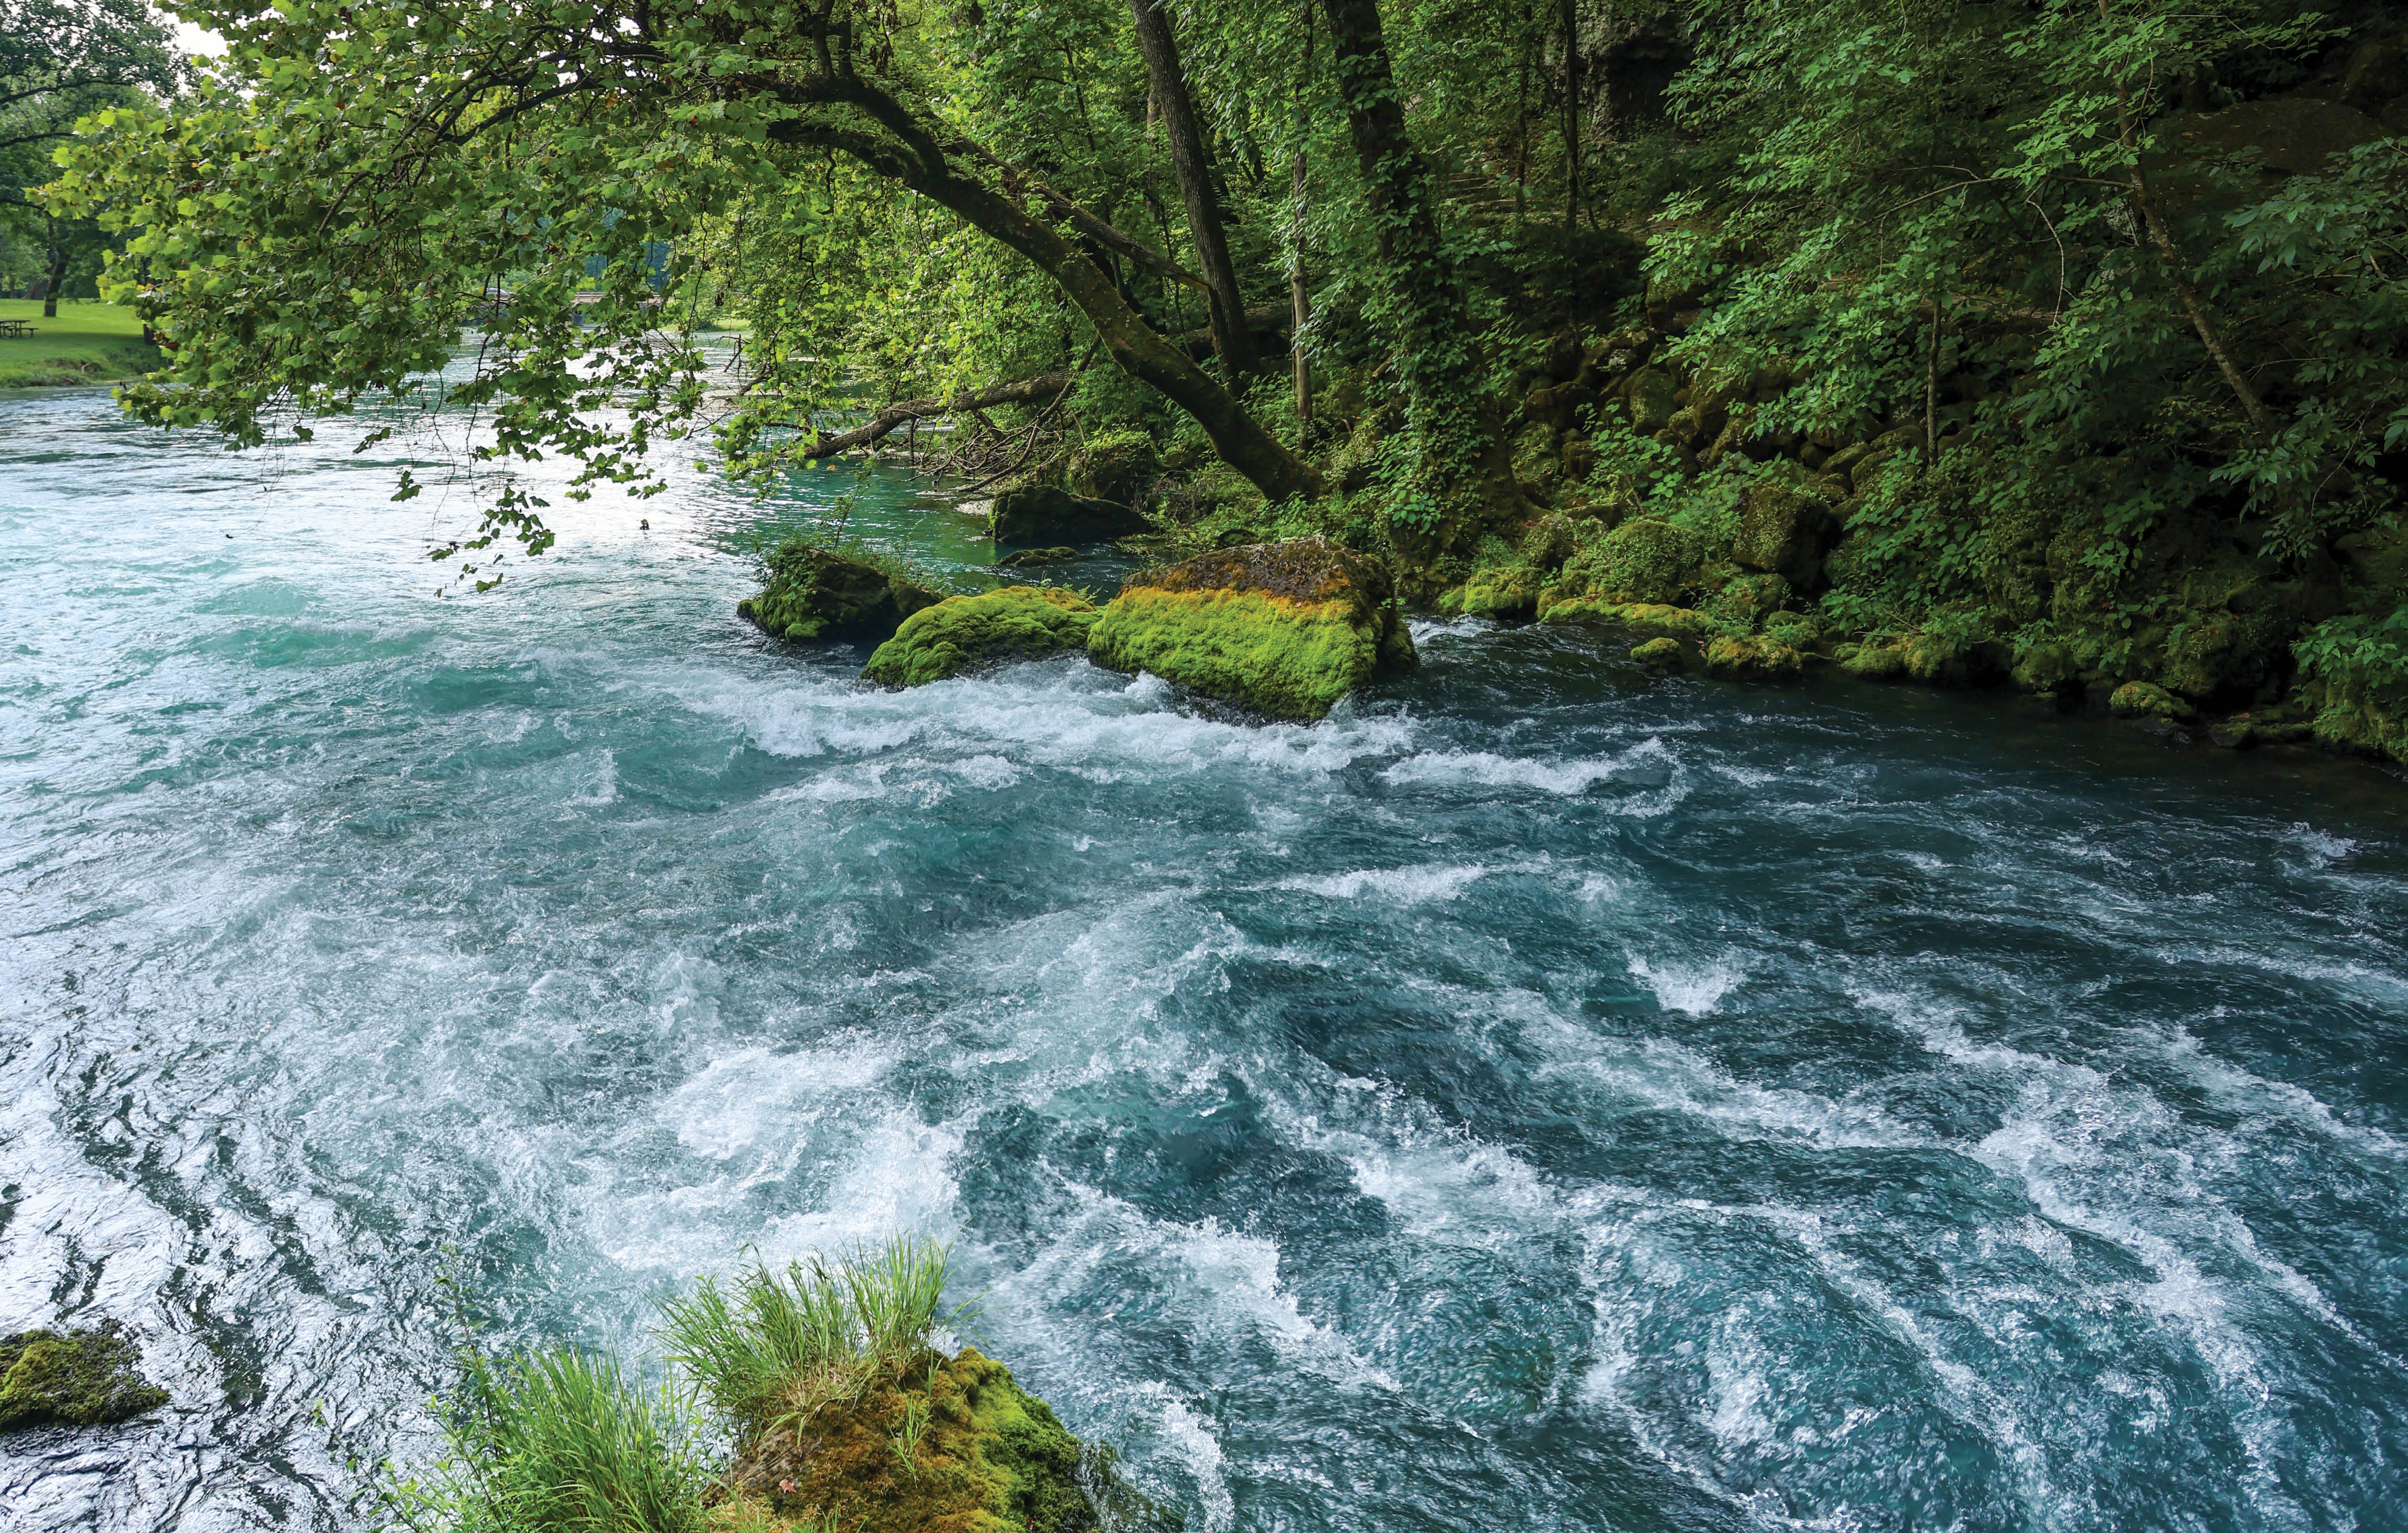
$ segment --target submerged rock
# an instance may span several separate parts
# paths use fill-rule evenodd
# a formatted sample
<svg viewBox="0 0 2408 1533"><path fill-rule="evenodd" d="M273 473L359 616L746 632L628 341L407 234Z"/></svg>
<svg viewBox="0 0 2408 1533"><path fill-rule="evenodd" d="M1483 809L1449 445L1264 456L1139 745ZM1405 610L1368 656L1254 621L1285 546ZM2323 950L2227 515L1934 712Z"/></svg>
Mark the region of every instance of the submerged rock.
<svg viewBox="0 0 2408 1533"><path fill-rule="evenodd" d="M865 562L796 538L788 540L768 557L764 590L738 605L738 615L775 636L796 641L881 640L890 638L907 616L941 599L937 592Z"/></svg>
<svg viewBox="0 0 2408 1533"><path fill-rule="evenodd" d="M1109 541L1155 530L1150 519L1123 503L1075 494L1054 486L1035 485L1008 490L994 500L989 524L997 548L1040 547Z"/></svg>
<svg viewBox="0 0 2408 1533"><path fill-rule="evenodd" d="M872 655L863 673L865 679L897 688L920 685L1013 660L1031 659L1085 647L1097 609L1078 594L1058 588L1007 586L989 593L951 597L911 614Z"/></svg>
<svg viewBox="0 0 2408 1533"><path fill-rule="evenodd" d="M1099 665L1125 671L1147 671L1197 691L1279 717L1318 720L1349 690L1379 677L1411 668L1418 660L1385 568L1322 537L1228 549L1132 576L1095 622L1089 636L1089 655Z"/></svg>
<svg viewBox="0 0 2408 1533"><path fill-rule="evenodd" d="M0 1431L53 1422L84 1426L123 1421L165 1404L169 1396L140 1376L138 1348L116 1322L107 1322L94 1328L64 1332L37 1330L0 1339Z"/></svg>
<svg viewBox="0 0 2408 1533"><path fill-rule="evenodd" d="M1023 550L1004 556L996 560L996 568L1019 568L1071 562L1080 557L1080 550L1070 546L1054 547Z"/></svg>

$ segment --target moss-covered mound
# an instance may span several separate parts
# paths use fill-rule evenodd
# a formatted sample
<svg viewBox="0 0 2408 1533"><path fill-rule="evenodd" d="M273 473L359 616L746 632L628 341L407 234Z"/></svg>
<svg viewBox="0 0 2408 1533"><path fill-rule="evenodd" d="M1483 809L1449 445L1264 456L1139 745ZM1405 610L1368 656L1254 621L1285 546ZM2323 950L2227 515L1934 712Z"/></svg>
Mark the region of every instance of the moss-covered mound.
<svg viewBox="0 0 2408 1533"><path fill-rule="evenodd" d="M42 1330L21 1333L0 1340L0 1431L51 1422L88 1426L125 1420L167 1403L167 1394L141 1378L138 1349L120 1326L111 1322L91 1329L64 1332Z"/></svg>
<svg viewBox="0 0 2408 1533"><path fill-rule="evenodd" d="M1008 586L982 595L953 596L911 614L870 657L864 678L896 688L921 685L1012 660L1037 658L1085 647L1097 609L1075 593L1056 588Z"/></svg>
<svg viewBox="0 0 2408 1533"><path fill-rule="evenodd" d="M950 1360L929 1351L897 1377L877 1377L854 1397L823 1404L797 1426L779 1427L752 1443L729 1471L736 1509L770 1528L840 1526L850 1533L1073 1533L1102 1526L1078 1482L1082 1448L1044 1402L1019 1388L1007 1367L966 1348Z"/></svg>
<svg viewBox="0 0 2408 1533"><path fill-rule="evenodd" d="M1239 703L1277 718L1319 719L1352 688L1416 665L1418 658L1385 570L1376 563L1321 537L1282 543L1240 546L1130 577L1090 630L1088 653L1097 664L1125 671L1149 671L1205 695Z"/></svg>
<svg viewBox="0 0 2408 1533"><path fill-rule="evenodd" d="M1712 552L1706 540L1695 533L1665 522L1642 517L1624 523L1565 563L1555 588L1561 597L1594 597L1615 603L1673 604L1697 587L1698 569Z"/></svg>
<svg viewBox="0 0 2408 1533"><path fill-rule="evenodd" d="M738 605L738 614L775 636L796 641L883 640L892 636L906 617L940 600L939 593L855 558L796 538L787 540L767 559L764 590Z"/></svg>

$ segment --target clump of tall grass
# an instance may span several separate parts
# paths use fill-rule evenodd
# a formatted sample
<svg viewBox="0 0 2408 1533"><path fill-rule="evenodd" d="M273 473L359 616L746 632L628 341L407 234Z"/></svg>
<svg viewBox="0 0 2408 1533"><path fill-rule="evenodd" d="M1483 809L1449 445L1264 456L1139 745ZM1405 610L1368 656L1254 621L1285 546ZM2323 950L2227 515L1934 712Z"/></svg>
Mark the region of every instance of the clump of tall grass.
<svg viewBox="0 0 2408 1533"><path fill-rule="evenodd" d="M963 1321L968 1308L940 1312L948 1262L947 1248L925 1237L897 1236L879 1245L855 1248L831 1263L817 1254L778 1271L759 1264L725 1287L706 1277L691 1296L664 1303L662 1332L667 1354L691 1379L700 1395L749 1437L801 1426L823 1404L855 1397L882 1372L897 1377L930 1349L938 1328Z"/></svg>
<svg viewBox="0 0 2408 1533"><path fill-rule="evenodd" d="M464 1386L441 1412L448 1451L425 1484L408 1480L387 1491L386 1503L399 1526L422 1533L701 1533L707 1521L703 1497L713 1477L672 1394L647 1390L612 1358L561 1348L490 1361L466 1351Z"/></svg>

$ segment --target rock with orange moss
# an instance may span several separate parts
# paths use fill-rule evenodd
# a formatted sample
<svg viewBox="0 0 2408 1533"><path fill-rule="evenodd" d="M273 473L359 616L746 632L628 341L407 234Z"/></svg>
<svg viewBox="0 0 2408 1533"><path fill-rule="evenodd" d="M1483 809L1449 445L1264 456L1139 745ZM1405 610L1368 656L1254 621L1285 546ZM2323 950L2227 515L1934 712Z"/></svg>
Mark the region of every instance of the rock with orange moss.
<svg viewBox="0 0 2408 1533"><path fill-rule="evenodd" d="M1089 630L1090 659L1116 670L1150 672L1199 692L1282 718L1319 719L1350 690L1369 681L1412 668L1418 659L1386 570L1376 562L1321 537L1234 547L1130 577Z"/></svg>
<svg viewBox="0 0 2408 1533"><path fill-rule="evenodd" d="M836 1526L851 1533L1085 1533L1111 1526L1172 1533L1179 1522L1116 1482L1108 1454L1084 1448L1042 1401L1020 1388L1005 1366L967 1348L951 1359L928 1351L899 1373L875 1376L857 1395L823 1404L798 1426L781 1426L751 1441L728 1471L729 1510L738 1524L796 1532Z"/></svg>

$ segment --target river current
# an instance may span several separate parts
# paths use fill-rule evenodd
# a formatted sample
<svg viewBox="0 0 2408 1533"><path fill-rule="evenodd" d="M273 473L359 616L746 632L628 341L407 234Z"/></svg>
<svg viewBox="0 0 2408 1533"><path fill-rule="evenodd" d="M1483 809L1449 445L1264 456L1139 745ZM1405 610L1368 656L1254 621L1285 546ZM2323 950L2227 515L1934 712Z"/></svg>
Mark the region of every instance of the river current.
<svg viewBox="0 0 2408 1533"><path fill-rule="evenodd" d="M652 1303L696 1275L911 1228L950 1239L974 1339L1204 1533L1283 1529L2400 1529L2408 1506L2408 782L2364 765L2190 749L2011 702L1831 682L1779 691L1648 676L1588 636L1471 623L1415 625L1426 665L1311 727L1254 724L1070 659L892 695L853 681L864 655L773 644L735 619L763 520L809 518L852 480L826 474L765 508L684 469L666 496L555 506L562 543L484 596L440 597L423 550L465 519L458 498L390 505L391 460L347 451L355 431L245 457L123 424L99 394L0 396L0 1326L124 1319L174 1404L132 1428L0 1436L0 1522L11 1529L366 1527L377 1464L432 1453L429 1400L450 1379L453 1277L491 1343L569 1340L646 1353ZM970 580L983 557L962 515L891 473L863 482L851 527Z"/></svg>

